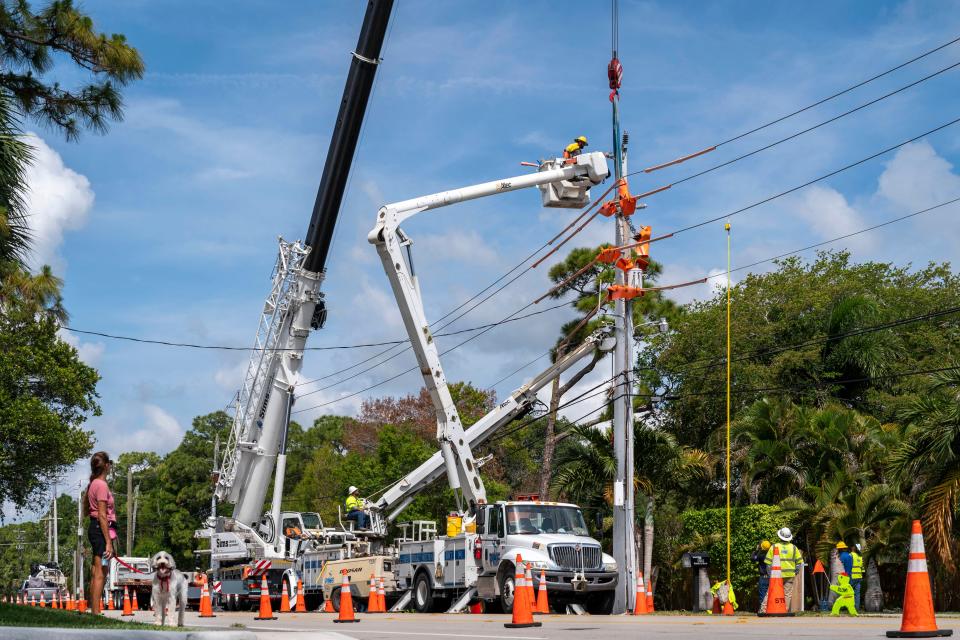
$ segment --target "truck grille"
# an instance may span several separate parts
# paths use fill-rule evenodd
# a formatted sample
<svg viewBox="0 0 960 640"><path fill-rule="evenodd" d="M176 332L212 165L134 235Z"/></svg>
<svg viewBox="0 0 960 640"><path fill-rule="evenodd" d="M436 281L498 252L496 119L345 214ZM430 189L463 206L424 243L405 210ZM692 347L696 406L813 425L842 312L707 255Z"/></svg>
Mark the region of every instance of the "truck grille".
<svg viewBox="0 0 960 640"><path fill-rule="evenodd" d="M579 570L581 567L580 555L582 554L582 567L586 570L596 570L602 568L602 555L600 547L596 546L578 545L565 545L549 545L549 553L551 560L561 568L569 570ZM577 551L577 546L582 550Z"/></svg>

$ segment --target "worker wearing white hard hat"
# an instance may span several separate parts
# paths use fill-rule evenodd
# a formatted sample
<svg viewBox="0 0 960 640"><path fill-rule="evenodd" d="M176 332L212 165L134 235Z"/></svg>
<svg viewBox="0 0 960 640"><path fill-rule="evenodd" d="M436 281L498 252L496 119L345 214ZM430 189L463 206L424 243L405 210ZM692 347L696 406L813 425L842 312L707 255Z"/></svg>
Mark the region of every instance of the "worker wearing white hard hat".
<svg viewBox="0 0 960 640"><path fill-rule="evenodd" d="M364 500L358 496L359 489L356 486L350 485L347 491L348 495L345 502L345 506L347 511L346 519L354 521L358 530L364 530L369 528L370 524L370 520L369 516L364 510L366 505Z"/></svg>
<svg viewBox="0 0 960 640"><path fill-rule="evenodd" d="M792 598L795 580L797 573L797 565L802 562L802 552L792 543L793 535L789 527L783 527L777 531L777 536L781 541L771 546L764 560L767 565L772 565L775 548L779 553L785 598L788 610L792 611ZM767 604L766 597L761 601L760 612L765 614Z"/></svg>

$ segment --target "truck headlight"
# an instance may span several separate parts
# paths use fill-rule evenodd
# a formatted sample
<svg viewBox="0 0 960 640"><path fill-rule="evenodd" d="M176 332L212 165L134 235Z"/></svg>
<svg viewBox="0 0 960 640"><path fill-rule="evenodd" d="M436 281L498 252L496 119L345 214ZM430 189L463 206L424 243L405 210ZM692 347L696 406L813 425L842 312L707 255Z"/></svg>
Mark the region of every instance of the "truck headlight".
<svg viewBox="0 0 960 640"><path fill-rule="evenodd" d="M604 571L608 572L612 572L617 571L617 564L614 560L610 562L604 562L603 567Z"/></svg>

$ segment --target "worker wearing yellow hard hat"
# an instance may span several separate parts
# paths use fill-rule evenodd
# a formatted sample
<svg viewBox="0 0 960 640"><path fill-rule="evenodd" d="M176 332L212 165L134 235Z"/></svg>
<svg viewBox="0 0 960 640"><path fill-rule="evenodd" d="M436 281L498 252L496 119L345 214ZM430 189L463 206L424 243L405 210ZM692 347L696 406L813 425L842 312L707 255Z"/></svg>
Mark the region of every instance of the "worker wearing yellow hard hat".
<svg viewBox="0 0 960 640"><path fill-rule="evenodd" d="M587 137L582 135L574 139L574 141L565 148L563 155L564 159L568 159L579 155L584 147L588 146Z"/></svg>
<svg viewBox="0 0 960 640"><path fill-rule="evenodd" d="M852 551L843 540L837 542L836 547L838 558L843 566L844 573L850 578L850 585L853 595L853 601L855 609L859 610L860 605L859 594L863 576L863 557L858 553Z"/></svg>
<svg viewBox="0 0 960 640"><path fill-rule="evenodd" d="M765 599L769 585L769 568L765 561L766 555L772 544L767 540L763 540L758 545L752 555L752 561L757 565L758 577L758 590L759 600L761 603Z"/></svg>

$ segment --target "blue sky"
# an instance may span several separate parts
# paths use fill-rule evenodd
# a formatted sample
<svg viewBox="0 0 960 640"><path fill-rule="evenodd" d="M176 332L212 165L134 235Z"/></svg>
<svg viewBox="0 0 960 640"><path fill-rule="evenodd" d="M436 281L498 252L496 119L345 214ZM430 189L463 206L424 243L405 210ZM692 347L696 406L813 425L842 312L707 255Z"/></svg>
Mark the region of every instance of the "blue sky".
<svg viewBox="0 0 960 640"><path fill-rule="evenodd" d="M75 328L142 337L223 345L251 345L275 255L276 237L301 238L307 224L365 2L202 2L87 0L83 5L103 30L124 33L146 59L147 77L125 90L126 119L103 137L89 134L70 144L41 129L37 165L32 173L38 261L49 261L66 280L65 299ZM324 288L331 313L327 328L311 337L311 347L403 337L401 322L367 233L382 203L525 172L517 163L556 154L574 135L587 134L595 151L610 149L610 108L605 69L610 54L608 2L425 2L398 0L339 224ZM960 35L960 3L953 1L893 2L630 2L621 2L622 121L631 138L630 167L637 169L695 151L819 99ZM741 207L957 118L958 73L957 69L822 129L651 198L635 221L653 225L654 236ZM733 219L735 266L781 253L960 195L960 128L954 126L900 151ZM100 370L103 415L88 422L107 451L172 449L194 416L225 407L239 384L246 360L244 353L175 349L77 335L81 355ZM438 317L482 288L564 226L575 213L540 209L538 193L520 192L422 215L409 224L429 317ZM844 111L960 60L960 43L839 99L681 166L632 180L633 192L645 191L746 152ZM494 330L445 358L448 378L487 386L549 348L570 311L560 310ZM930 260L956 260L960 239L954 206L843 244L859 259L887 259L921 265ZM665 265L663 285L715 273L725 264L722 222L655 244L652 255ZM498 320L548 289L545 266L531 272L452 326L454 330ZM298 408L331 401L413 366L409 352L360 377L302 399ZM370 350L308 353L303 374L316 378L372 355ZM416 393L421 383L416 371L372 391L370 395ZM297 416L307 423L322 412L353 414L364 394ZM613 238L612 225L598 221L579 238L584 246ZM503 396L539 369L536 364L496 387ZM707 286L677 292L680 302L710 294ZM77 77L65 68L59 76L68 85ZM603 364L587 386L606 377Z"/></svg>

